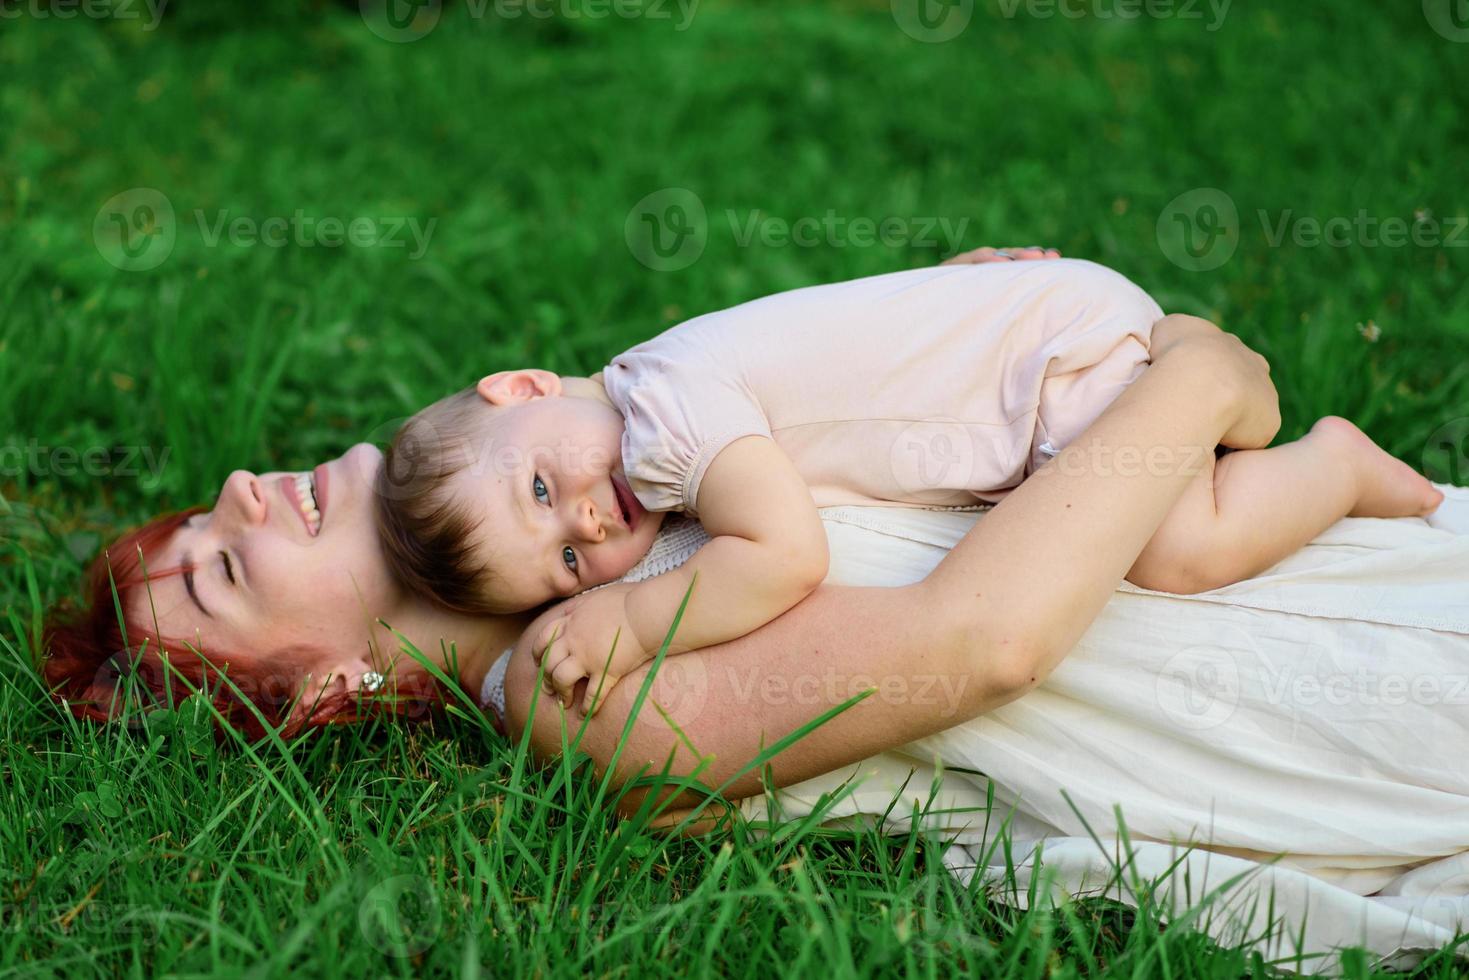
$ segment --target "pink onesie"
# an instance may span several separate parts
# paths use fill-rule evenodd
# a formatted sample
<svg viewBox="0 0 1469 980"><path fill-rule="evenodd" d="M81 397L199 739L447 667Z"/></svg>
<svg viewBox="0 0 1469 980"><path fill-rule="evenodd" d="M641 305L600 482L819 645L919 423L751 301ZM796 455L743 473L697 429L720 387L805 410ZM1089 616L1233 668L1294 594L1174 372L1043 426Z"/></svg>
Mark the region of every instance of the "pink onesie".
<svg viewBox="0 0 1469 980"><path fill-rule="evenodd" d="M880 503L928 506L997 501L1089 425L1146 366L1151 328L1163 312L1144 291L1116 272L1086 261L1063 259L929 268L789 291L687 321L616 357L602 374L606 391L627 422L621 450L630 486L649 510L681 510L697 516L698 486L709 464L728 443L752 433L772 438L794 461L818 506Z"/></svg>

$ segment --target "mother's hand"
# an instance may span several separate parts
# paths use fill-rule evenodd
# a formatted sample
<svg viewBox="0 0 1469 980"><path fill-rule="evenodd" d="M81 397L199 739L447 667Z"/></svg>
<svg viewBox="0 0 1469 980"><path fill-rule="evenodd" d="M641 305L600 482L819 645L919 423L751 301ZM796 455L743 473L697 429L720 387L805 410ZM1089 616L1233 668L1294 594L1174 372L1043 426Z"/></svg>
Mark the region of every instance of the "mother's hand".
<svg viewBox="0 0 1469 980"><path fill-rule="evenodd" d="M1039 246L1011 247L999 249L991 247L983 247L960 253L942 261L940 265L980 264L1021 261L1053 259L1060 258L1061 254L1057 249Z"/></svg>
<svg viewBox="0 0 1469 980"><path fill-rule="evenodd" d="M1234 390L1238 418L1220 439L1221 444L1234 449L1258 449L1269 445L1279 431L1281 421L1277 391L1271 379L1269 362L1236 337L1208 321L1194 316L1175 314L1158 321L1151 330L1150 355L1155 364L1168 357L1189 357L1199 359L1206 374Z"/></svg>

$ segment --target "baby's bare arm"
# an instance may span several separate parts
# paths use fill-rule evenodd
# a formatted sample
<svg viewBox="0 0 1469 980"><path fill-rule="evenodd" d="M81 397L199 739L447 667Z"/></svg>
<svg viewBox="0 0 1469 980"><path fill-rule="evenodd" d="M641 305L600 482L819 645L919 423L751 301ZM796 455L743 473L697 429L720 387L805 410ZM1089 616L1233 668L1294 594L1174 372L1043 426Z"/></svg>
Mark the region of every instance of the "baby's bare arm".
<svg viewBox="0 0 1469 980"><path fill-rule="evenodd" d="M827 574L828 556L826 535L807 486L785 453L768 437L746 437L728 445L709 466L699 490L698 511L711 540L678 569L635 584L616 584L575 597L559 615L542 624L534 645L548 689L569 707L579 681L590 680L582 701L583 711L593 712L624 676L654 659L687 596L688 602L668 649L671 655L735 640L778 618L814 591Z"/></svg>
<svg viewBox="0 0 1469 980"><path fill-rule="evenodd" d="M700 486L697 504L700 518L711 539L683 567L635 585L627 596L628 617L645 649L656 652L692 583L694 590L670 648L672 654L734 640L779 617L811 593L826 576L828 564L827 538L809 489L785 452L770 439L751 435L731 443L711 463Z"/></svg>

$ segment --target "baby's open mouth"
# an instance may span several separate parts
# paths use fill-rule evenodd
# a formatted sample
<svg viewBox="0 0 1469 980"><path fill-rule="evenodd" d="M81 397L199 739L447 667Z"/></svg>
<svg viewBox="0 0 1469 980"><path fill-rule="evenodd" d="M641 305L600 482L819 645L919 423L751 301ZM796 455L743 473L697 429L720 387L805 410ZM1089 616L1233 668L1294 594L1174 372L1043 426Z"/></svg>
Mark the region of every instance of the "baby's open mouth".
<svg viewBox="0 0 1469 980"><path fill-rule="evenodd" d="M630 492L625 490L619 481L614 477L610 477L614 492L614 497L625 527L632 529L631 507L624 494Z"/></svg>

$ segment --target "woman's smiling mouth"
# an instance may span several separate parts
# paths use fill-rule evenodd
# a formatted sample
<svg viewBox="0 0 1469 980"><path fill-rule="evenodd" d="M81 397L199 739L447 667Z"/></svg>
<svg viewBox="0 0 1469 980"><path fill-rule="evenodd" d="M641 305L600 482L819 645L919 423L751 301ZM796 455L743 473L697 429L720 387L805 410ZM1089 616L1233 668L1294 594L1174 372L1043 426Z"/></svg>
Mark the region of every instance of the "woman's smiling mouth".
<svg viewBox="0 0 1469 980"><path fill-rule="evenodd" d="M297 512L301 518L310 536L316 536L320 530L322 521L313 474L301 473L293 477L286 477L282 479L287 486L288 499L294 498Z"/></svg>

